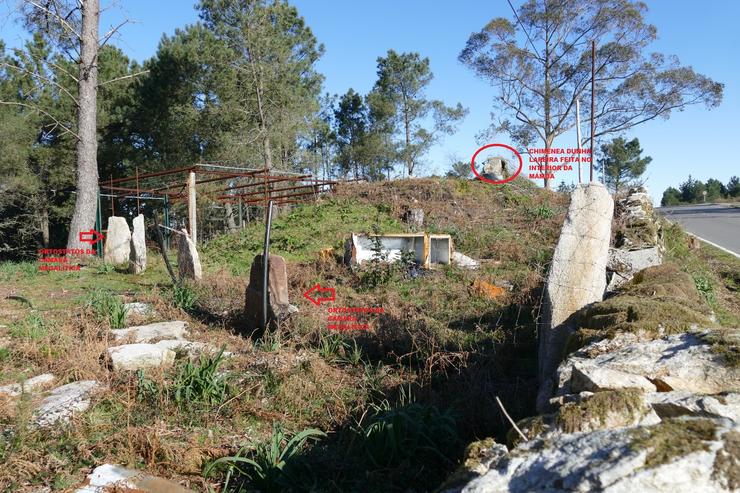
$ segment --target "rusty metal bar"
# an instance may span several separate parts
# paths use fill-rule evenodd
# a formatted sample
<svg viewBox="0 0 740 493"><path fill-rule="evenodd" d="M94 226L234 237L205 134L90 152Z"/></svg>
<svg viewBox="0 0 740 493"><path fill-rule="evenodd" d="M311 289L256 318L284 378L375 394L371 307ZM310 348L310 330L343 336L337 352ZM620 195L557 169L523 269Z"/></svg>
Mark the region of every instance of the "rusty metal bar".
<svg viewBox="0 0 740 493"><path fill-rule="evenodd" d="M188 171L190 171L195 167L184 167L186 168L181 168L148 173L139 176L140 179L160 176L164 176ZM123 183L135 180L135 177L125 177L111 180L110 184L117 183L115 184Z"/></svg>

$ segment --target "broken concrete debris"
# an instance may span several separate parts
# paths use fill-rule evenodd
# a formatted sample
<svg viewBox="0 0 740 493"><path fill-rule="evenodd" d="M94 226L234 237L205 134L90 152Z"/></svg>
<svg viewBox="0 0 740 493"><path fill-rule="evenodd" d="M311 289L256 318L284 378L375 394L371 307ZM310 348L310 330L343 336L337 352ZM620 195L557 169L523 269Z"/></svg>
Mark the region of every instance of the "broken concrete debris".
<svg viewBox="0 0 740 493"><path fill-rule="evenodd" d="M189 279L200 281L202 278L202 269L200 260L196 245L192 240L184 227L179 235L178 246L178 265L180 280Z"/></svg>
<svg viewBox="0 0 740 493"><path fill-rule="evenodd" d="M146 268L147 257L145 237L145 231L144 216L140 214L133 219L133 231L130 242L130 250L129 265L130 271L134 274L141 274Z"/></svg>
<svg viewBox="0 0 740 493"><path fill-rule="evenodd" d="M614 203L604 184L592 183L577 185L571 195L571 201L553 257L545 289L545 302L544 323L540 332L539 365L540 392L538 398L538 410L546 407L553 388L552 378L564 350L567 338L575 329L568 320L574 312L591 303L602 300L606 286L605 274L609 249Z"/></svg>
<svg viewBox="0 0 740 493"><path fill-rule="evenodd" d="M111 216L108 221L108 228L105 236L104 255L104 262L115 265L120 265L128 262L130 257L131 239L131 233L124 217Z"/></svg>
<svg viewBox="0 0 740 493"><path fill-rule="evenodd" d="M480 267L480 262L474 259L459 252L456 251L452 253L452 257L451 259L453 264L466 269L475 270Z"/></svg>
<svg viewBox="0 0 740 493"><path fill-rule="evenodd" d="M146 473L110 464L104 464L95 468L88 476L84 484L74 493L103 493L111 491L146 493L192 493L192 491L170 481L150 475Z"/></svg>
<svg viewBox="0 0 740 493"><path fill-rule="evenodd" d="M285 260L281 256L270 254L268 258L268 291L269 295L267 319L271 321L277 322L298 311L297 307L291 305L289 301L287 271ZM249 322L249 330L253 330L261 325L263 309L262 287L263 283L263 255L258 253L253 260L250 272L249 282L246 289L245 298L245 312Z"/></svg>

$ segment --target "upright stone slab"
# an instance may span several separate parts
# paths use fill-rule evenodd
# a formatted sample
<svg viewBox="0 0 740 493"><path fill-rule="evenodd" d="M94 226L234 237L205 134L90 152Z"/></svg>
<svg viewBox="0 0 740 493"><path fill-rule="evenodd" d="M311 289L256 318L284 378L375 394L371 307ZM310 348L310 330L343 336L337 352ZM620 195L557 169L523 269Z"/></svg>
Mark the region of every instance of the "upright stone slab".
<svg viewBox="0 0 740 493"><path fill-rule="evenodd" d="M202 280L202 270L198 252L195 244L191 239L187 231L183 228L178 240L178 266L180 279L192 279L198 281Z"/></svg>
<svg viewBox="0 0 740 493"><path fill-rule="evenodd" d="M111 216L108 221L108 228L105 236L104 257L104 262L116 265L127 263L129 260L130 253L131 233L125 218L121 217Z"/></svg>
<svg viewBox="0 0 740 493"><path fill-rule="evenodd" d="M131 272L135 274L141 274L146 268L146 264L147 256L145 240L145 231L144 216L140 214L133 219L133 232L131 238L129 264Z"/></svg>
<svg viewBox="0 0 740 493"><path fill-rule="evenodd" d="M270 254L268 265L269 276L268 287L269 297L268 318L273 321L282 319L297 309L289 304L287 270L284 258L280 256ZM261 324L262 315L263 256L259 254L255 256L251 267L249 283L246 290L245 312L250 324L249 330L253 330Z"/></svg>
<svg viewBox="0 0 740 493"><path fill-rule="evenodd" d="M606 188L600 183L579 184L571 194L571 201L553 257L545 289L543 322L540 328L539 363L540 392L538 398L538 408L545 409L554 386L553 377L563 353L568 336L576 329L568 319L574 312L591 303L602 300L606 286L606 268L608 259L614 203Z"/></svg>

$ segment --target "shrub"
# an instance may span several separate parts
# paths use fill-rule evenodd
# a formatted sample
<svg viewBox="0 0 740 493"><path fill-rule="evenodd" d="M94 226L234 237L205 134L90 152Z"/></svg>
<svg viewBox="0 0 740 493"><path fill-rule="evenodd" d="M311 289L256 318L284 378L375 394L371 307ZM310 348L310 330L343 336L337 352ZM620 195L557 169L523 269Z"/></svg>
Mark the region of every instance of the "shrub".
<svg viewBox="0 0 740 493"><path fill-rule="evenodd" d="M191 310L196 304L198 297L194 290L190 286L183 285L173 287L172 299L175 306L187 311Z"/></svg>
<svg viewBox="0 0 740 493"><path fill-rule="evenodd" d="M369 424L361 429L363 449L368 460L376 467L397 467L404 463L432 465L441 463L447 465L454 462L448 458L453 455L453 450L460 442L452 414L446 411L441 411L436 407L415 402L398 408L391 408L387 400L379 406L374 406L376 411Z"/></svg>
<svg viewBox="0 0 740 493"><path fill-rule="evenodd" d="M279 424L275 423L269 441L260 444L252 450L243 447L233 456L223 457L210 463L204 470L204 477L208 478L213 471L225 468L225 477L222 491L252 491L273 492L291 490L311 490L310 485L314 482L311 470L301 458L301 452L309 440L317 440L327 435L316 429L306 429L290 438Z"/></svg>
<svg viewBox="0 0 740 493"><path fill-rule="evenodd" d="M108 291L100 290L95 290L88 299L87 305L92 308L95 314L95 318L100 322L107 321L112 329L119 329L125 326L127 310L121 299Z"/></svg>
<svg viewBox="0 0 740 493"><path fill-rule="evenodd" d="M223 360L224 347L215 357L201 357L197 365L188 360L180 366L172 385L174 400L182 407L191 407L198 404L212 406L224 402L230 393L230 388L224 376L218 373L218 368Z"/></svg>

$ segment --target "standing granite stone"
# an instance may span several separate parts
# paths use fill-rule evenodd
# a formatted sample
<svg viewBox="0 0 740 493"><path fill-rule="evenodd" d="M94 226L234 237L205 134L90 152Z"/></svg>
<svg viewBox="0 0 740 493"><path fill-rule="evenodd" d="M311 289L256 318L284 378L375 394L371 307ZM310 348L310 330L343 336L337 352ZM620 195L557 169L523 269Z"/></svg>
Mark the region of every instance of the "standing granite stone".
<svg viewBox="0 0 740 493"><path fill-rule="evenodd" d="M199 282L202 278L202 270L198 252L196 246L185 229L183 227L182 232L184 234L179 235L178 248L178 266L180 279L193 279Z"/></svg>
<svg viewBox="0 0 740 493"><path fill-rule="evenodd" d="M280 256L270 254L268 265L269 274L268 287L269 296L268 319L274 321L283 319L298 309L289 303L288 290L287 270L284 258ZM255 256L251 267L249 283L246 290L245 311L249 324L249 329L253 330L261 324L262 315L263 256L259 254Z"/></svg>
<svg viewBox="0 0 740 493"><path fill-rule="evenodd" d="M602 300L606 286L605 272L608 258L614 202L606 189L600 182L577 185L571 196L571 201L553 257L545 289L545 307L543 324L540 331L539 360L539 370L540 392L538 398L538 409L545 409L554 387L553 377L563 353L567 338L575 329L568 319L574 312L591 303Z"/></svg>
<svg viewBox="0 0 740 493"><path fill-rule="evenodd" d="M133 219L133 232L131 238L129 263L131 272L135 274L141 274L146 268L146 264L147 256L145 240L145 231L144 216L140 214Z"/></svg>
<svg viewBox="0 0 740 493"><path fill-rule="evenodd" d="M424 221L425 215L424 210L420 208L413 208L407 210L404 215L404 220L410 225L414 228L420 228L424 225Z"/></svg>
<svg viewBox="0 0 740 493"><path fill-rule="evenodd" d="M105 263L109 263L115 265L119 265L128 262L130 253L131 233L125 218L121 217L111 216L108 222L108 228L105 236L104 257Z"/></svg>

